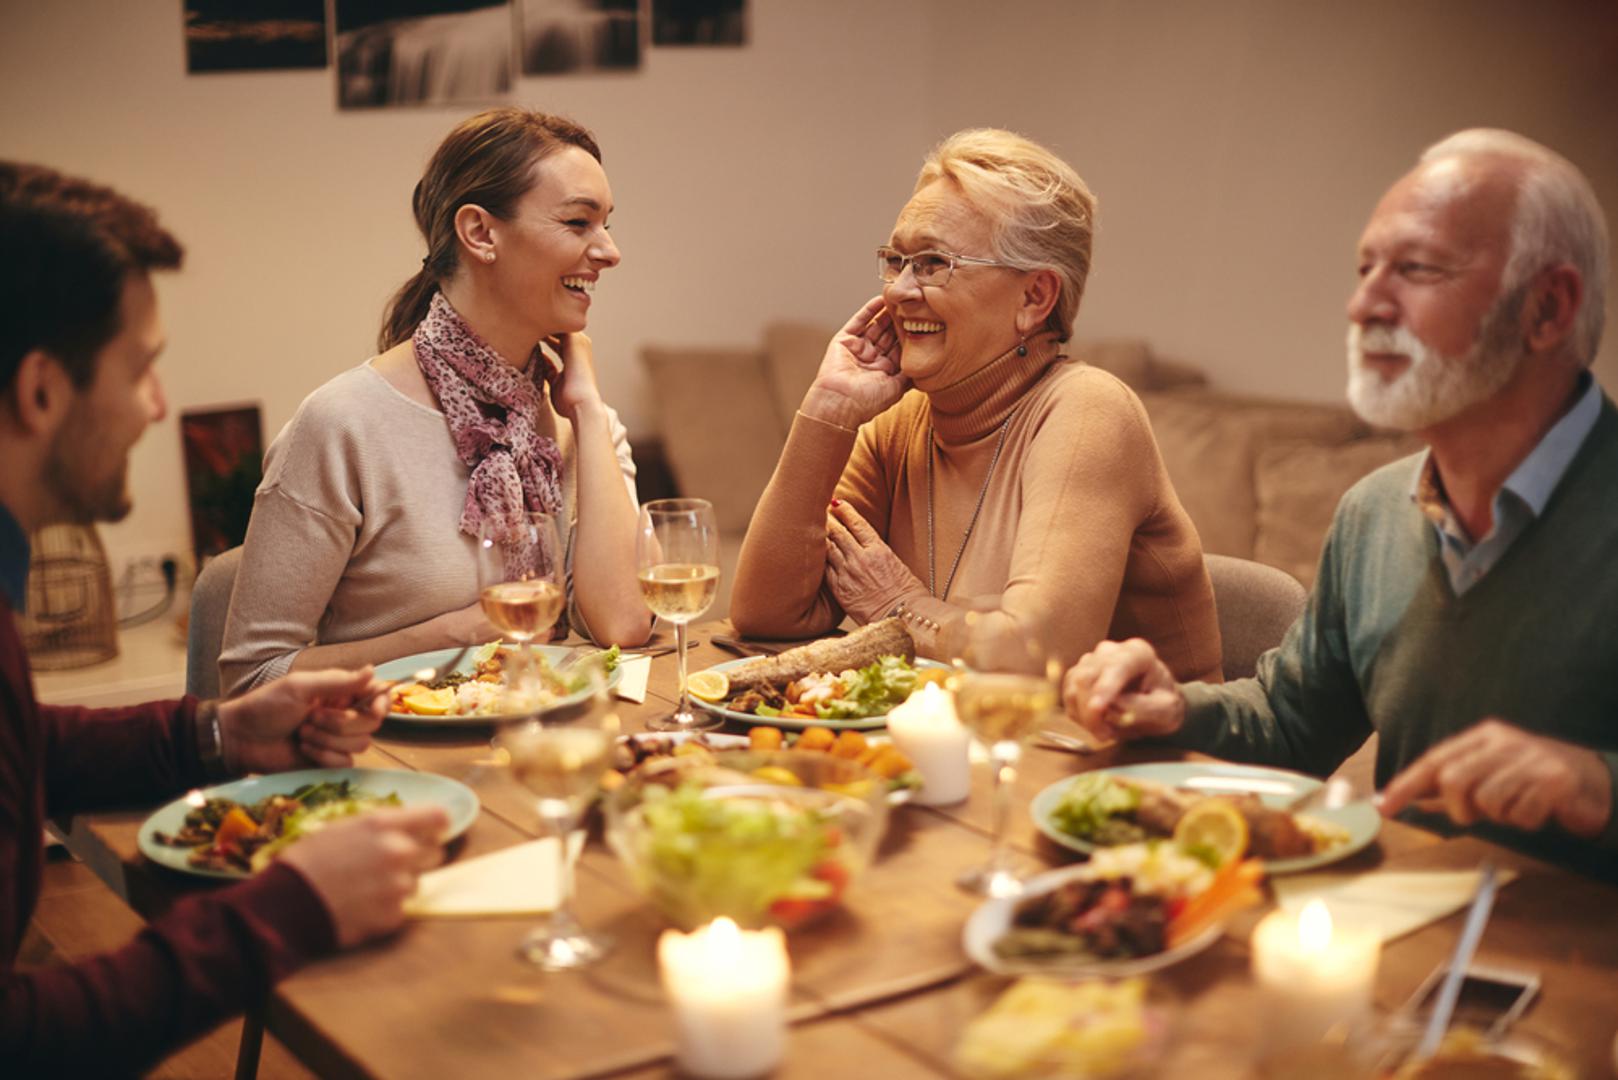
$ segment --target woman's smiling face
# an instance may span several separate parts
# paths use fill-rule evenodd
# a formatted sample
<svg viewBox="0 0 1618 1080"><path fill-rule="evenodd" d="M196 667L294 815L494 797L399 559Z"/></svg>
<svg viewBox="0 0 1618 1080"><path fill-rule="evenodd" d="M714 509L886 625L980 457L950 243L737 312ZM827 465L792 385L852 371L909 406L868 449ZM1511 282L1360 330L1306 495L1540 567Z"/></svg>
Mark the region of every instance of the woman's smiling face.
<svg viewBox="0 0 1618 1080"><path fill-rule="evenodd" d="M1010 268L958 263L945 286L919 286L909 268L884 288L883 295L901 337L901 371L926 392L953 384L1015 346L1023 336L1017 326L1017 313L1023 302L1024 272ZM888 244L905 255L936 251L987 259L994 258L990 242L994 231L990 219L969 201L955 181L941 178L918 190L901 211Z"/></svg>
<svg viewBox="0 0 1618 1080"><path fill-rule="evenodd" d="M496 285L506 310L529 313L534 322L535 338L585 329L592 293L600 273L621 261L619 253L606 228L613 207L611 191L601 165L587 152L571 145L543 159L537 166L537 182L520 200L511 219L495 227L499 242Z"/></svg>

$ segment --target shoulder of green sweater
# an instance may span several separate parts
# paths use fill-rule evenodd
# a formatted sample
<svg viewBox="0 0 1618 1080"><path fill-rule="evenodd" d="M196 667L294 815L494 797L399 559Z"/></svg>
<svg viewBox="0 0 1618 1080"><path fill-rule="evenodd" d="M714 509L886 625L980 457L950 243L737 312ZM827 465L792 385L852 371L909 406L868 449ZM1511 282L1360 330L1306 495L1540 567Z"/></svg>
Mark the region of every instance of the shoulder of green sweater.
<svg viewBox="0 0 1618 1080"><path fill-rule="evenodd" d="M1390 504L1397 505L1400 499L1407 501L1417 472L1427 452L1423 450L1379 467L1352 485L1340 501L1334 517L1333 532L1340 526L1361 522L1368 513L1380 518Z"/></svg>

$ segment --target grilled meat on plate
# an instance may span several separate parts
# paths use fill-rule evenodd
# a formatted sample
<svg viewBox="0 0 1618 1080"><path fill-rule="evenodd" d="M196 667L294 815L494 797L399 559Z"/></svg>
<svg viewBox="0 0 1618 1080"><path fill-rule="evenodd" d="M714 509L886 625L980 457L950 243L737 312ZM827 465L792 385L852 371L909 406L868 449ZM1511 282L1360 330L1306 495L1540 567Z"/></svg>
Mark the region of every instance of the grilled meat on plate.
<svg viewBox="0 0 1618 1080"><path fill-rule="evenodd" d="M728 674L731 693L737 694L769 684L782 686L812 673L839 673L845 670L862 668L887 655L902 655L907 661L915 659L914 643L898 618L889 618L863 627L843 637L824 639L784 651L774 656L759 658L730 670Z"/></svg>

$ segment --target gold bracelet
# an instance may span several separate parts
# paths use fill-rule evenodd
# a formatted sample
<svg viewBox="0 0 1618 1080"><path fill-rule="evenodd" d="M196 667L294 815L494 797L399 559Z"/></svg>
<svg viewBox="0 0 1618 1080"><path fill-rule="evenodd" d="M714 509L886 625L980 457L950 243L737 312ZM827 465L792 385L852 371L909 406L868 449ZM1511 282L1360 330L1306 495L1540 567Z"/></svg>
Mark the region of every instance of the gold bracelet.
<svg viewBox="0 0 1618 1080"><path fill-rule="evenodd" d="M900 600L889 610L888 617L893 617L935 633L939 632L941 628L939 623L909 608L904 600Z"/></svg>
<svg viewBox="0 0 1618 1080"><path fill-rule="evenodd" d="M812 416L800 410L796 410L796 415L804 418L814 423L830 427L834 429L845 433L858 435L858 428L850 428L831 421Z"/></svg>

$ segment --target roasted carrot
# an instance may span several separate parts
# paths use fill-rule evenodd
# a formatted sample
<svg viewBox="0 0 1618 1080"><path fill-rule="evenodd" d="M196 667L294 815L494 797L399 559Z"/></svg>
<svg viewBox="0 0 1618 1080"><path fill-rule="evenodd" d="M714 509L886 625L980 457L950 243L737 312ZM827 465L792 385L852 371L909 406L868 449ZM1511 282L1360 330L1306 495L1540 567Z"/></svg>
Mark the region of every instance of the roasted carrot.
<svg viewBox="0 0 1618 1080"><path fill-rule="evenodd" d="M1195 936L1211 925L1224 919L1238 911L1263 899L1258 887L1263 877L1263 865L1257 858L1229 862L1218 871L1207 889L1192 898L1167 926L1167 944L1172 947Z"/></svg>

